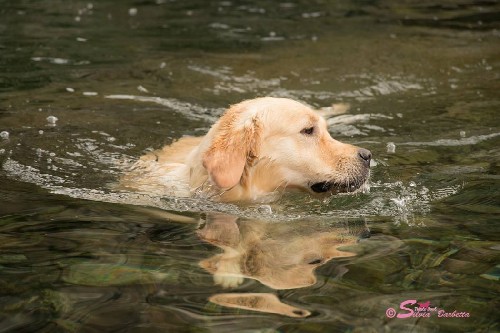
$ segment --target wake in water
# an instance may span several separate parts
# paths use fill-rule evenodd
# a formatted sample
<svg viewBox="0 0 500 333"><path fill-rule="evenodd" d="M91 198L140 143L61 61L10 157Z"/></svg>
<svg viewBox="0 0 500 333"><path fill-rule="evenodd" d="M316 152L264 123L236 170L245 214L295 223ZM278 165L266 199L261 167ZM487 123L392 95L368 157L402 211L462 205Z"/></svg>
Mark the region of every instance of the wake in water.
<svg viewBox="0 0 500 333"><path fill-rule="evenodd" d="M20 181L35 184L53 193L81 199L124 204L145 206L180 212L194 212L217 211L250 218L264 218L268 220L293 220L306 217L319 218L358 218L378 216L392 217L396 223L419 224L417 217L429 213L432 202L454 194L461 189L460 184L446 184L442 188L413 182L405 183L399 181L391 182L373 179L370 192L362 194L333 196L321 201L303 194L286 195L272 205L254 205L240 206L232 204L220 203L201 198L177 198L170 196L153 196L146 193L138 193L113 190L111 186L135 159L128 153L135 147L132 143L117 144L118 139L103 131L92 131L86 135L65 136L63 133L57 136L57 145L54 145L54 136L45 134L32 136L28 133L10 138L8 143L4 142L2 168L7 177Z"/></svg>

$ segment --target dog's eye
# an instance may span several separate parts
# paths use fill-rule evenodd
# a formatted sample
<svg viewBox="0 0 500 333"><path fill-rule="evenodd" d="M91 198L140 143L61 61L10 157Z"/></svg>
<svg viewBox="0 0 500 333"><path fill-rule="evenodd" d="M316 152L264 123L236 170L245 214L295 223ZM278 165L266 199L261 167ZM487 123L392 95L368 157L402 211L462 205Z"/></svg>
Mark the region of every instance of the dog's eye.
<svg viewBox="0 0 500 333"><path fill-rule="evenodd" d="M301 130L301 134L310 135L312 135L314 132L314 127L309 127L307 128L303 128L305 129Z"/></svg>
<svg viewBox="0 0 500 333"><path fill-rule="evenodd" d="M319 264L323 261L320 259L315 259L309 262L308 263L308 264L313 265Z"/></svg>

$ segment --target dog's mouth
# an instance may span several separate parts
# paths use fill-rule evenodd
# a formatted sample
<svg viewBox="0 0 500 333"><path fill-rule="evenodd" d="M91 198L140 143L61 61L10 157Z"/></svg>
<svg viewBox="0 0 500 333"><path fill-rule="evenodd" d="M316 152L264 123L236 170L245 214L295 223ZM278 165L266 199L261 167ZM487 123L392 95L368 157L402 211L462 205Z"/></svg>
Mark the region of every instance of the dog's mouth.
<svg viewBox="0 0 500 333"><path fill-rule="evenodd" d="M353 192L365 185L367 178L362 179L351 182L342 182L342 183L330 181L325 181L314 183L310 185L310 189L315 193L324 193L329 192L334 194L339 193L344 193Z"/></svg>

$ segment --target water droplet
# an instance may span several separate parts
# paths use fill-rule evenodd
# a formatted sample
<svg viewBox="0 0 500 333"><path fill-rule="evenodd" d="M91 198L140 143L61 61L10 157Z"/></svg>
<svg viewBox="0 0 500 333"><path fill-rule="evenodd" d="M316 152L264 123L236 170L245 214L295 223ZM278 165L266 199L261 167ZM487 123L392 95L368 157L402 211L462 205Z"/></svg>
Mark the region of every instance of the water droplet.
<svg viewBox="0 0 500 333"><path fill-rule="evenodd" d="M387 152L390 153L395 153L396 146L395 145L393 142L388 142L386 148L387 146Z"/></svg>
<svg viewBox="0 0 500 333"><path fill-rule="evenodd" d="M136 16L138 12L137 8L130 8L128 12L130 16Z"/></svg>
<svg viewBox="0 0 500 333"><path fill-rule="evenodd" d="M0 138L5 139L3 140L8 140L9 138L9 132L5 131L1 131L3 132L0 132Z"/></svg>
<svg viewBox="0 0 500 333"><path fill-rule="evenodd" d="M46 119L49 124L49 126L55 126L57 121L58 121L58 118L54 116L48 116Z"/></svg>
<svg viewBox="0 0 500 333"><path fill-rule="evenodd" d="M43 130L39 130L38 132L41 136L44 132Z"/></svg>

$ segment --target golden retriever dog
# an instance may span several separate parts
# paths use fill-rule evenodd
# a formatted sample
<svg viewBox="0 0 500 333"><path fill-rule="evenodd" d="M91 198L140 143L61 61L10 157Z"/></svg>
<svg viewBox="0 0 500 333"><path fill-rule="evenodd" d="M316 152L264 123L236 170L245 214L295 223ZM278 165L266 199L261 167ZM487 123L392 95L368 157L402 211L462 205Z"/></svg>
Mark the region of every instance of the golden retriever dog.
<svg viewBox="0 0 500 333"><path fill-rule="evenodd" d="M162 149L144 155L121 180L122 188L136 191L186 197L199 196L225 202L244 201L262 202L275 200L282 192L289 190L299 190L314 194L333 194L343 192L354 192L364 185L369 178L371 154L369 150L340 142L330 137L325 119L317 112L302 103L284 98L263 97L244 101L230 107L203 137L184 137Z"/></svg>

